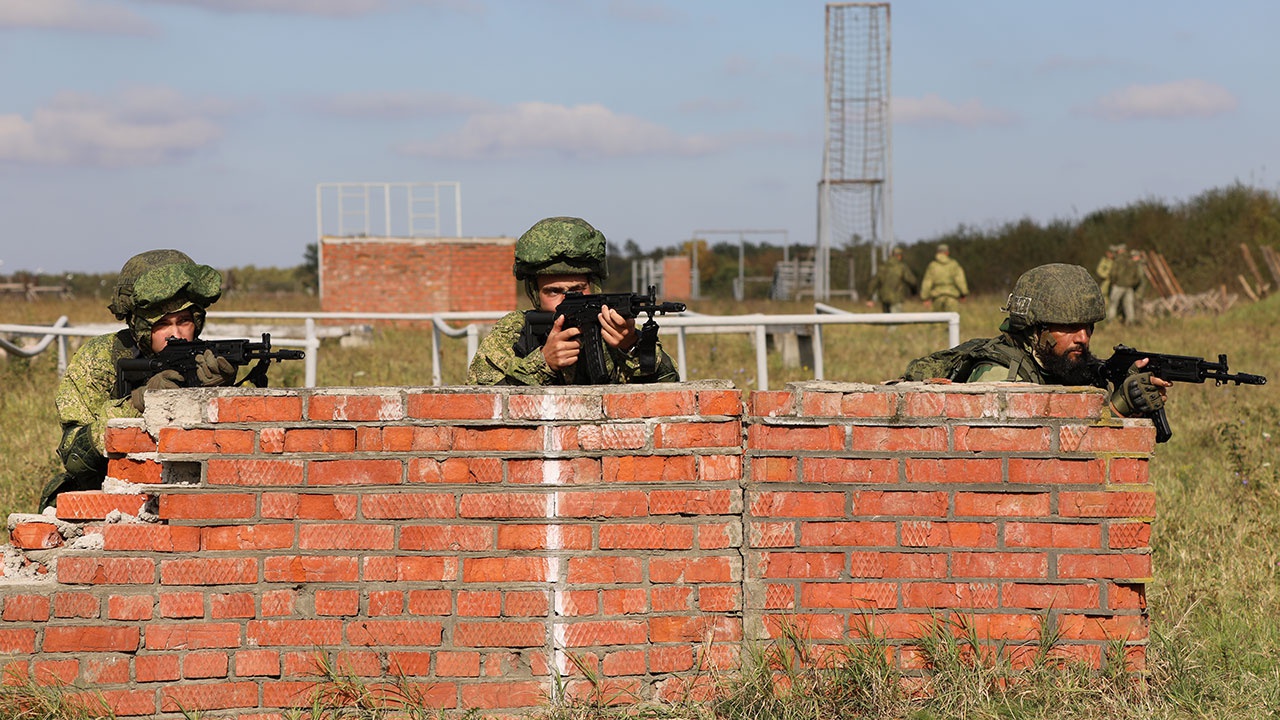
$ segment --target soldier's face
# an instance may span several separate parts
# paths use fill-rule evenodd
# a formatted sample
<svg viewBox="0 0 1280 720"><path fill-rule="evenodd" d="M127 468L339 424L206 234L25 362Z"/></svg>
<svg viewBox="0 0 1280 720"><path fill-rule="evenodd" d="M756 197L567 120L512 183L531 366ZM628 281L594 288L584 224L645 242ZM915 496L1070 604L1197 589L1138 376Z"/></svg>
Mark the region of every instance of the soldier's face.
<svg viewBox="0 0 1280 720"><path fill-rule="evenodd" d="M1065 359L1072 364L1078 364L1085 356L1089 349L1089 344L1094 328L1093 324L1073 324L1069 325L1051 324L1045 327L1042 337L1045 346L1049 353L1056 357Z"/></svg>
<svg viewBox="0 0 1280 720"><path fill-rule="evenodd" d="M1067 384L1090 385L1091 379L1089 366L1093 359L1089 344L1094 328L1092 324L1051 324L1045 326L1037 338L1035 351L1045 369L1050 373L1062 379Z"/></svg>
<svg viewBox="0 0 1280 720"><path fill-rule="evenodd" d="M189 310L184 310L167 314L154 324L151 329L151 344L153 353L158 353L163 350L170 338L178 338L189 341L194 340L196 335L194 314Z"/></svg>
<svg viewBox="0 0 1280 720"><path fill-rule="evenodd" d="M546 275L537 277L539 305L541 310L551 312L555 310L568 292L579 292L585 294L591 294L591 289L589 279L586 275Z"/></svg>

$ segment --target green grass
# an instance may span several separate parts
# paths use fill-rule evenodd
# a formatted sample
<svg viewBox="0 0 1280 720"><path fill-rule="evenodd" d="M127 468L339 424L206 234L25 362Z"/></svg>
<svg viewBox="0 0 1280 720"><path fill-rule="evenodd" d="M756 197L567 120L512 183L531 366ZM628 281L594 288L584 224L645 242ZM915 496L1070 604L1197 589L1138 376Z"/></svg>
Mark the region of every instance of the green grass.
<svg viewBox="0 0 1280 720"><path fill-rule="evenodd" d="M1174 438L1157 449L1150 468L1159 503L1152 536L1155 578L1146 592L1152 626L1147 675L1140 680L1048 662L1023 670L1015 683L999 681L1000 657L975 655L963 631L924 639L921 646L933 669L931 699L896 693L896 676L861 645L852 647L841 665L807 666L804 645L784 637L777 646L756 649L738 675L712 678L718 690L714 701L624 709L607 702L565 698L545 709L545 720L574 720L591 717L716 718L1002 718L1015 719L1116 716L1158 719L1213 717L1256 719L1280 716L1280 418L1280 357L1271 334L1280 324L1280 297L1237 307L1222 316L1156 319L1135 327L1099 326L1092 345L1103 357L1119 342L1145 350L1210 357L1227 352L1232 370L1266 375L1272 383L1261 387L1182 384L1172 388L1168 410ZM33 510L40 487L57 466L53 451L59 435L51 397L57 381L55 354L0 363L0 513ZM320 386L430 385L430 334L405 327L377 330L371 348L343 348L327 343L320 355ZM876 383L899 374L909 359L944 346L947 335L940 326L827 328L825 338L827 379ZM745 334L689 337L689 379L728 378L745 390L755 389L753 349ZM111 321L99 303L47 300L34 303L0 299L0 322L49 323L64 313L79 323ZM962 306L962 339L994 334L1000 315L996 298L976 298ZM706 313L809 312L809 306L797 303L695 304L693 309ZM311 298L236 299L218 309L308 309ZM465 369L463 340L445 341L445 382L461 382ZM811 377L805 368L783 368L775 355L770 358L770 388ZM273 384L301 384L301 362L272 372ZM0 718L59 716L10 714L0 705ZM597 678L602 699L610 692L606 681Z"/></svg>

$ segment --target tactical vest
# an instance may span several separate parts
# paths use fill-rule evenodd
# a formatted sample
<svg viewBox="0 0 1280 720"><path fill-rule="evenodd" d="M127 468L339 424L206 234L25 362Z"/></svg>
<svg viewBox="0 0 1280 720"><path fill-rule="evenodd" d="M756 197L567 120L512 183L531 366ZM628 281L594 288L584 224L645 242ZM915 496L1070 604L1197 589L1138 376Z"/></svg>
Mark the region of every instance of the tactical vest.
<svg viewBox="0 0 1280 720"><path fill-rule="evenodd" d="M1026 382L1044 384L1046 380L1030 355L1015 345L1008 336L1002 335L994 338L974 338L954 347L913 360L909 363L902 377L905 381L922 381L937 378L941 378L957 382L966 382L977 367L983 364L991 364L1010 369L1005 381Z"/></svg>

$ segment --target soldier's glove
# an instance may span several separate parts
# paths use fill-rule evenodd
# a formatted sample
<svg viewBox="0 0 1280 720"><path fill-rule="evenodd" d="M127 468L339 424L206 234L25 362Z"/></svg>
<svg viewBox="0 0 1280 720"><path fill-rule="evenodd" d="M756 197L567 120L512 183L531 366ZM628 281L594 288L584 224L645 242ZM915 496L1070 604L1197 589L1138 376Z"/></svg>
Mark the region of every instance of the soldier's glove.
<svg viewBox="0 0 1280 720"><path fill-rule="evenodd" d="M145 385L137 388L130 393L130 404L140 413L144 412L145 408L144 394L146 390L153 390L176 389L182 386L183 377L179 371L170 369L161 372L151 377Z"/></svg>
<svg viewBox="0 0 1280 720"><path fill-rule="evenodd" d="M1112 405L1120 415L1127 417L1138 415L1149 415L1158 411L1164 406L1164 399L1159 390L1152 382L1152 372L1141 372L1128 375L1114 390L1111 397Z"/></svg>
<svg viewBox="0 0 1280 720"><path fill-rule="evenodd" d="M207 387L216 386L228 386L234 384L237 372L235 367L225 358L217 356L210 349L206 349L202 354L196 356L195 361L197 379L201 386Z"/></svg>

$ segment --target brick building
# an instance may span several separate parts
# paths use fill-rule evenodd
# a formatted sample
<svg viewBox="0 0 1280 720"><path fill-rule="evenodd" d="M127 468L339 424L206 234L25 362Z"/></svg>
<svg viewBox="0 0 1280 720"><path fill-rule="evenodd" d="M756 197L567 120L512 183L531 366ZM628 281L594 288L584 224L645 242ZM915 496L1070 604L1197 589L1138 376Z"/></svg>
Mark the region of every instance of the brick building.
<svg viewBox="0 0 1280 720"><path fill-rule="evenodd" d="M517 286L512 274L515 238L449 238L345 237L325 236L319 241L321 310L325 312L420 312L509 311L517 306Z"/></svg>

